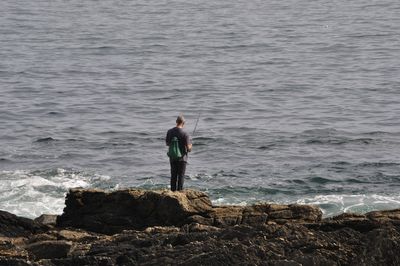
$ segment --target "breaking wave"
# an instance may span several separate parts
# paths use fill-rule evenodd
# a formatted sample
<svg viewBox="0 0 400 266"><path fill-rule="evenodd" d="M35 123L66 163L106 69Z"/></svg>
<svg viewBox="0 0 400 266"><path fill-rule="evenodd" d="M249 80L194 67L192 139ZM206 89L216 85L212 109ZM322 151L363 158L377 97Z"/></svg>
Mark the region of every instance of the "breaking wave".
<svg viewBox="0 0 400 266"><path fill-rule="evenodd" d="M111 188L116 186L110 182L110 177L87 173L73 171L59 168L59 169L29 171L25 170L7 171L0 171L0 180L2 180L0 187L0 209L10 212L17 215L32 218L37 217L44 213L49 214L61 214L64 207L65 197L66 192L71 188L79 187L86 188L98 187L103 188Z"/></svg>

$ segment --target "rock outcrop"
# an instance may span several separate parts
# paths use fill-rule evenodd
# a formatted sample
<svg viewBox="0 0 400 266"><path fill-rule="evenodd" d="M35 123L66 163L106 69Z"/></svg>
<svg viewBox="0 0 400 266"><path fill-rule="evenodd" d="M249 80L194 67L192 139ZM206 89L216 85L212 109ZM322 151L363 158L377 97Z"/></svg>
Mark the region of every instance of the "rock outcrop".
<svg viewBox="0 0 400 266"><path fill-rule="evenodd" d="M106 234L113 234L128 229L140 230L152 226L175 226L179 227L185 224L196 223L220 227L244 224L252 225L263 224L273 221L282 224L289 222L317 222L321 220L322 213L318 208L305 205L290 205L262 204L250 206L230 206L214 207L206 194L202 192L191 190L186 190L182 192L174 192L167 190L152 191L140 190L123 190L111 192L106 192L99 190L72 189L67 196L65 212L57 220L57 225L63 227L75 227Z"/></svg>
<svg viewBox="0 0 400 266"><path fill-rule="evenodd" d="M197 215L203 215L212 211L212 204L206 194L198 191L188 190L182 193L180 192L175 193L167 190L156 191L136 190L123 190L111 192L106 192L98 190L90 190L74 189L69 192L66 199L66 206L63 213L57 220L57 226L83 228L95 232L110 234L120 232L127 229L142 229L151 226L161 225L166 226L173 225L178 226L182 226L190 216Z"/></svg>
<svg viewBox="0 0 400 266"><path fill-rule="evenodd" d="M0 232L0 265L176 265L265 265L278 266L321 265L400 265L400 257L398 253L400 246L400 210L378 211L362 214L345 214L321 220L321 211L316 207L304 205L291 205L261 204L249 206L213 206L205 193L188 190L183 192L132 190L110 191L73 189L68 195L64 212L54 225L55 216L42 216L34 221L4 212L0 214L7 218L0 219L1 226L6 225L8 229Z"/></svg>

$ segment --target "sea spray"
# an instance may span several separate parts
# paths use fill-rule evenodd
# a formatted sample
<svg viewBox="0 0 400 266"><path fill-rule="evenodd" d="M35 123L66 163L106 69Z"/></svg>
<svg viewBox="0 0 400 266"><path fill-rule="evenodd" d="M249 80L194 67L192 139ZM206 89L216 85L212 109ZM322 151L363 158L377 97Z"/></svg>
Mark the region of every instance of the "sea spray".
<svg viewBox="0 0 400 266"><path fill-rule="evenodd" d="M61 214L64 207L65 197L66 192L71 188L82 187L80 188L103 187L113 187L109 176L91 175L91 174L58 168L58 169L37 170L29 171L25 170L7 171L0 172L0 178L2 181L0 187L0 210L4 210L22 216L32 218L39 216L44 213L49 214Z"/></svg>

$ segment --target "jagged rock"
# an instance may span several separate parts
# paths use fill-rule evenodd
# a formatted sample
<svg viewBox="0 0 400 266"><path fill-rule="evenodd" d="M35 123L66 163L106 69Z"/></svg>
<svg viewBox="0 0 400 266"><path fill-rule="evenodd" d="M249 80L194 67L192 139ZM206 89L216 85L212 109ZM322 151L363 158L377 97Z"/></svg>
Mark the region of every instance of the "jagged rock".
<svg viewBox="0 0 400 266"><path fill-rule="evenodd" d="M214 207L213 212L209 215L215 219L213 225L218 226L230 226L239 224L258 225L265 224L271 222L276 222L280 224L283 224L287 222L295 222L302 223L317 222L321 220L322 214L321 210L313 206L301 205L288 205L266 204L259 204L255 205L242 207L243 206L230 206Z"/></svg>
<svg viewBox="0 0 400 266"><path fill-rule="evenodd" d="M4 211L0 211L0 236L14 237L23 236L28 236L34 233L42 232L48 229L47 227L39 223L27 218L17 216L13 214Z"/></svg>
<svg viewBox="0 0 400 266"><path fill-rule="evenodd" d="M396 210L375 211L364 214L344 213L334 217L324 219L322 223L311 223L307 227L325 231L333 231L338 230L342 228L351 228L357 231L364 232L369 232L373 230L381 227L386 224L391 225L400 225L400 209L394 209Z"/></svg>
<svg viewBox="0 0 400 266"><path fill-rule="evenodd" d="M59 219L59 225L71 227L49 227L44 231L29 231L25 237L0 237L0 265L39 265L44 266L69 265L266 265L287 266L310 265L400 265L400 257L397 253L400 248L400 210L372 212L365 214L344 214L321 220L321 211L316 207L301 205L257 204L250 206L212 206L207 196L201 192L187 191L181 192L130 190L107 192L96 190L73 190L68 197L65 213ZM112 235L92 232L93 228L105 233L119 232Z"/></svg>
<svg viewBox="0 0 400 266"><path fill-rule="evenodd" d="M211 203L207 195L201 192L191 190L187 190L183 192L172 192L168 190L155 191L137 190L123 190L112 192L106 192L98 190L88 190L76 189L70 191L67 196L64 212L57 220L57 226L68 226L87 229L95 232L108 233L113 233L120 232L125 229L142 229L148 227L160 225L170 225L179 226L185 223L186 219L195 214L200 214L209 212L212 208Z"/></svg>
<svg viewBox="0 0 400 266"><path fill-rule="evenodd" d="M26 261L28 260L29 256L28 252L25 250L19 247L19 245L23 245L24 241L20 238L4 237L0 237L0 265L26 265Z"/></svg>
<svg viewBox="0 0 400 266"><path fill-rule="evenodd" d="M74 189L67 194L66 207L63 214L57 220L58 226L67 226L81 228L96 232L110 234L120 232L126 229L137 229L141 230L147 227L158 226L180 226L193 223L221 227L242 224L257 225L274 221L280 224L288 222L296 222L303 223L321 221L322 211L313 206L299 205L260 204L251 206L212 206L207 195L199 191L187 190L180 192L172 192L168 190L151 191L141 190L123 190L112 192L107 192L99 190L92 190Z"/></svg>
<svg viewBox="0 0 400 266"><path fill-rule="evenodd" d="M212 225L217 226L232 226L238 224L240 224L242 220L243 208L242 206L222 206L220 207L214 207L212 212L210 214L214 221Z"/></svg>

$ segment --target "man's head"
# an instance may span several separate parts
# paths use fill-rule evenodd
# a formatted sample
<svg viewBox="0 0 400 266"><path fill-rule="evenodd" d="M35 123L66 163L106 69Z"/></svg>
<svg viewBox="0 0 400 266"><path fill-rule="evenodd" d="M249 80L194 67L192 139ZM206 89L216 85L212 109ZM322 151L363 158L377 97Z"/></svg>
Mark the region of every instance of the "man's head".
<svg viewBox="0 0 400 266"><path fill-rule="evenodd" d="M182 114L181 114L177 117L176 122L177 126L183 126L185 124L185 120Z"/></svg>

